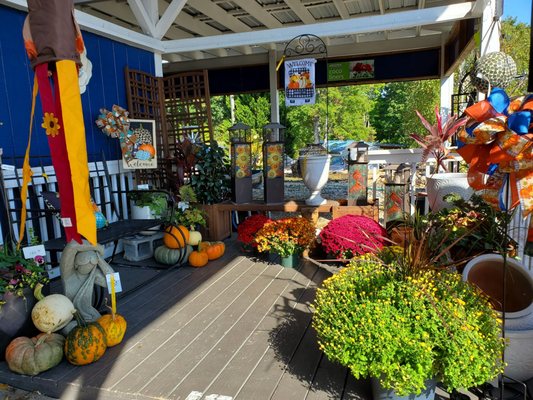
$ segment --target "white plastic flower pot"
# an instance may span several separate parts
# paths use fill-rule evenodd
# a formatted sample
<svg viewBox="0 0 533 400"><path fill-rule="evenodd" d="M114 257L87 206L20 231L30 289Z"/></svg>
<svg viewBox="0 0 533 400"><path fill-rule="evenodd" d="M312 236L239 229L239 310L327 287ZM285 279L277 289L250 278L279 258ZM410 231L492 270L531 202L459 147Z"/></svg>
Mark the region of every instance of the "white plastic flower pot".
<svg viewBox="0 0 533 400"><path fill-rule="evenodd" d="M328 180L329 168L331 159L331 155L307 155L299 158L300 165L303 181L306 186L311 192L311 196L305 200L306 204L316 206L326 203L326 199L322 197L320 192Z"/></svg>
<svg viewBox="0 0 533 400"><path fill-rule="evenodd" d="M438 211L451 205L449 203L443 200L443 197L449 194L455 193L467 201L473 193L473 189L469 185L467 175L466 173L439 173L426 177L426 184L429 206L432 211Z"/></svg>

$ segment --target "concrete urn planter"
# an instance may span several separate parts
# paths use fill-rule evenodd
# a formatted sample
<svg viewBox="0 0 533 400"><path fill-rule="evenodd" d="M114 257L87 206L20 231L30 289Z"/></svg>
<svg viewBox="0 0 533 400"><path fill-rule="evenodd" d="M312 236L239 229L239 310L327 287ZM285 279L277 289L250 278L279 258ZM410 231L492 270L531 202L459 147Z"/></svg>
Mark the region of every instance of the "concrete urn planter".
<svg viewBox="0 0 533 400"><path fill-rule="evenodd" d="M306 155L300 157L299 160L302 176L304 183L311 193L310 197L304 201L306 204L316 206L326 203L326 199L323 198L320 193L322 189L327 182L328 181L329 169L331 159L331 155Z"/></svg>

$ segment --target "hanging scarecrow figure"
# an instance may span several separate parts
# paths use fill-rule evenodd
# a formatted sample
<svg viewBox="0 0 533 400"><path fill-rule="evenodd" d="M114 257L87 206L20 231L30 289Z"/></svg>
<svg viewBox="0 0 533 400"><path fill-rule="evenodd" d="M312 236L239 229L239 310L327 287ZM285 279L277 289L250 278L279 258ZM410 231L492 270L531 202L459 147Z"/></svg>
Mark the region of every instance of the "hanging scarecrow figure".
<svg viewBox="0 0 533 400"><path fill-rule="evenodd" d="M67 243L74 240L81 244L83 237L91 243L96 245L96 223L91 204L89 185L89 176L85 133L78 79L78 69L80 65L80 55L85 48L79 27L75 21L73 0L28 0L28 14L23 29L24 44L35 74L31 118L33 122L36 95L38 91L44 116L42 126L45 130L50 148L52 161L58 181L61 206L61 220L65 230ZM29 153L32 122L30 122L30 136L23 169L23 187L21 195L24 208L27 192L27 185L31 177L31 169L29 165ZM19 237L19 246L24 234L24 220Z"/></svg>

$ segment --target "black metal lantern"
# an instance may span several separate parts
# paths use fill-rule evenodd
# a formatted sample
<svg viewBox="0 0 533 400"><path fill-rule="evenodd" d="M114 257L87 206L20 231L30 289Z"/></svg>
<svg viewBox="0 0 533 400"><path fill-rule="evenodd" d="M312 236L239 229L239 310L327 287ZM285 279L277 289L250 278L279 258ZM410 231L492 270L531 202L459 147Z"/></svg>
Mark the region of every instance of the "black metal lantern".
<svg viewBox="0 0 533 400"><path fill-rule="evenodd" d="M364 205L368 204L367 194L368 190L368 151L369 147L365 142L362 141L350 144L347 148L348 152L348 192L347 199L348 205Z"/></svg>
<svg viewBox="0 0 533 400"><path fill-rule="evenodd" d="M263 171L264 193L264 199L265 203L279 203L284 201L284 136L285 126L278 123L269 123L263 127Z"/></svg>
<svg viewBox="0 0 533 400"><path fill-rule="evenodd" d="M409 187L411 172L410 164L400 164L399 166L390 165L385 167L385 182L384 205L384 216L385 224L389 225L391 221L404 219L405 214L409 212L410 205L409 198Z"/></svg>
<svg viewBox="0 0 533 400"><path fill-rule="evenodd" d="M236 203L246 203L252 201L252 159L250 126L239 122L228 129L229 130L231 149L231 168L232 190L232 200Z"/></svg>

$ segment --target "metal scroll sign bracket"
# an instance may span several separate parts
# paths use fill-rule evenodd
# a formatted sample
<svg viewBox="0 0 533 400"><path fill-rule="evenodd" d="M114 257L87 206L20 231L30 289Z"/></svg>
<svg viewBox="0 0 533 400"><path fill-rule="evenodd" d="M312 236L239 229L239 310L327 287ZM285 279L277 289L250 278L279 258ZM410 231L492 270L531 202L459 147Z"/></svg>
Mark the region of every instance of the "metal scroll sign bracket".
<svg viewBox="0 0 533 400"><path fill-rule="evenodd" d="M325 59L326 65L326 85L325 87L326 101L325 132L324 137L326 148L328 148L329 120L329 101L328 88L329 86L327 70L328 56L327 48L325 42L318 36L311 34L302 34L291 39L286 45L284 49L282 61L285 60L300 59L308 57L312 57L318 59ZM315 90L317 90L316 85L315 86Z"/></svg>

